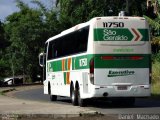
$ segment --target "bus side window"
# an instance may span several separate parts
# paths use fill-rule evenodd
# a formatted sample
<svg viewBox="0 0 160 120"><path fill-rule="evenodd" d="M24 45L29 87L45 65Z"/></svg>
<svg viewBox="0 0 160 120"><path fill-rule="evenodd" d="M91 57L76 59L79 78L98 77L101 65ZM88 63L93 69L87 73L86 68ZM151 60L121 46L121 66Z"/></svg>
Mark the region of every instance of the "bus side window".
<svg viewBox="0 0 160 120"><path fill-rule="evenodd" d="M48 56L47 54L48 57L47 58L48 60L52 58L52 50L51 43L49 43L48 52Z"/></svg>
<svg viewBox="0 0 160 120"><path fill-rule="evenodd" d="M57 54L58 52L59 51L55 50L54 57L55 59L58 55Z"/></svg>
<svg viewBox="0 0 160 120"><path fill-rule="evenodd" d="M53 41L52 40L49 44L48 57L49 60L70 55L75 54L82 52L88 51L87 50L88 38L89 26L83 28L66 35L62 37L58 38Z"/></svg>
<svg viewBox="0 0 160 120"><path fill-rule="evenodd" d="M55 53L56 52L55 43L54 41L53 41L49 43L48 54L48 60L53 59L57 57Z"/></svg>
<svg viewBox="0 0 160 120"><path fill-rule="evenodd" d="M79 51L79 52L83 52L87 50L88 37L89 27L86 27L84 28L78 32L78 37L79 35L78 39L79 37L78 43L79 47L78 45Z"/></svg>

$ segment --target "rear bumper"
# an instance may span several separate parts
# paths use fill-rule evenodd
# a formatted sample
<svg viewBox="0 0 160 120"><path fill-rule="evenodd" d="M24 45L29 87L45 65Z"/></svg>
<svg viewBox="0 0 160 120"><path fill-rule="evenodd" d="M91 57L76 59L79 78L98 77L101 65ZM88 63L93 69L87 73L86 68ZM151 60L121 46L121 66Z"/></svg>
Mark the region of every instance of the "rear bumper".
<svg viewBox="0 0 160 120"><path fill-rule="evenodd" d="M94 98L109 97L149 97L151 94L151 90L150 85L137 85L135 86L129 86L128 85L127 90L118 90L117 86L94 86L92 90L88 95L84 96L86 98Z"/></svg>

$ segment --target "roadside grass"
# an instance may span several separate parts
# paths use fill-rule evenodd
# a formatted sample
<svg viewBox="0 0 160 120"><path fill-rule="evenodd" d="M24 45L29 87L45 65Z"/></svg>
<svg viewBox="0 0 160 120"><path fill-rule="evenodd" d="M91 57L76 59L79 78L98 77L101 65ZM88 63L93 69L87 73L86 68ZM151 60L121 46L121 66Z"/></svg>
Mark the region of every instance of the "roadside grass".
<svg viewBox="0 0 160 120"><path fill-rule="evenodd" d="M152 98L160 99L160 62L157 60L153 62L152 67L152 83L151 90Z"/></svg>
<svg viewBox="0 0 160 120"><path fill-rule="evenodd" d="M151 97L156 99L160 99L160 82L156 82L158 83L153 83L151 87L151 94L152 96Z"/></svg>
<svg viewBox="0 0 160 120"><path fill-rule="evenodd" d="M3 95L3 93L4 92L0 91L0 95Z"/></svg>
<svg viewBox="0 0 160 120"><path fill-rule="evenodd" d="M7 88L9 89L2 90L0 91L0 95L5 95L5 93L10 92L16 90L15 88Z"/></svg>

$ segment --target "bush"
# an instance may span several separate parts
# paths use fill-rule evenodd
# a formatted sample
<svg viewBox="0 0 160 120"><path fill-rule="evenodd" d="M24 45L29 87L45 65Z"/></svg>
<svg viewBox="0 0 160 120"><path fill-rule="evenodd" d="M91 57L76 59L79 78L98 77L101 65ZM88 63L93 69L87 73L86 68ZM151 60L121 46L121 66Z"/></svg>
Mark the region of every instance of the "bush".
<svg viewBox="0 0 160 120"><path fill-rule="evenodd" d="M153 58L152 69L152 81L153 83L157 83L158 82L159 84L160 80L160 52L158 53L154 55L153 54L152 60Z"/></svg>
<svg viewBox="0 0 160 120"><path fill-rule="evenodd" d="M158 53L154 54L152 54L152 58L153 62L160 62L160 50Z"/></svg>

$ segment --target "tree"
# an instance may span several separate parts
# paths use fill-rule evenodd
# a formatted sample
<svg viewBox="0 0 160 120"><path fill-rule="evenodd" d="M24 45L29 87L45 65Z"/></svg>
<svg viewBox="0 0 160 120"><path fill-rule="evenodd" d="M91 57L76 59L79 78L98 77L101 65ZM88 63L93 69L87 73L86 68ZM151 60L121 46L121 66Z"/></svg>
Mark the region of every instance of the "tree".
<svg viewBox="0 0 160 120"><path fill-rule="evenodd" d="M58 17L57 13L58 14L57 10L51 7L50 9L43 5L40 1L35 0L31 1L39 6L39 10L41 13L43 17L43 22L45 26L44 27L46 33L45 34L47 38L48 38L59 33L60 32L61 32L59 25Z"/></svg>
<svg viewBox="0 0 160 120"><path fill-rule="evenodd" d="M152 1L148 1L147 0L148 4L147 6L149 10L146 11L150 13L145 14L147 15L145 16L144 16L147 20L149 23L151 28L152 42L152 52L154 53L158 53L160 49L160 15L159 11L160 12L158 8L160 7L160 1L154 0L151 2ZM151 8L152 6L152 10Z"/></svg>
<svg viewBox="0 0 160 120"><path fill-rule="evenodd" d="M35 78L35 77L38 73L38 55L40 51L40 48L43 46L46 39L44 35L43 37L44 30L44 26L43 21L42 22L43 17L40 11L29 8L28 5L24 4L22 1L18 0L17 1L17 5L20 9L20 11L13 14L7 17L7 22L5 26L5 29L9 39L11 43L11 45L8 49L8 59L11 59L10 64L13 63L14 65L15 73L16 75L21 74L25 75L25 74L30 76L31 78Z"/></svg>
<svg viewBox="0 0 160 120"><path fill-rule="evenodd" d="M5 24L0 21L0 52L2 55L2 51L3 53L5 49L8 45L9 47L9 43L10 44L8 40L7 41L5 34L6 36L4 28L5 26L3 25Z"/></svg>
<svg viewBox="0 0 160 120"><path fill-rule="evenodd" d="M146 5L146 0L140 0L142 1L136 0L102 0L104 1L100 0L57 0L56 2L56 6L58 6L60 10L60 16L59 16L61 24L65 25L64 26L64 28L68 28L72 26L89 20L94 17L103 16L117 16L120 11L125 11L129 12L130 15L136 15L141 16L145 13Z"/></svg>
<svg viewBox="0 0 160 120"><path fill-rule="evenodd" d="M9 42L7 41L5 37L4 25L0 20L0 79L1 79L9 74L8 73L7 71L9 70L9 65L7 64L7 60L5 56L6 52L5 48L8 46L9 46Z"/></svg>
<svg viewBox="0 0 160 120"><path fill-rule="evenodd" d="M32 2L40 7L35 9L30 7L26 4L20 0L16 0L17 6L20 10L19 12L16 12L11 15L7 17L6 22L2 25L5 29L4 30L4 34L0 33L0 40L4 37L7 42L1 41L1 46L4 46L5 54L5 59L9 61L4 61L4 57L1 63L4 65L8 65L10 69L9 69L7 73L16 75L23 74L29 75L32 80L35 80L37 74L39 74L40 70L38 63L38 55L43 49L45 41L50 37L54 36L62 31L80 23L85 22L89 20L94 17L103 16L118 15L119 11L123 10L127 10L131 13L135 15L140 15L144 13L144 9L142 9L138 6L142 6L145 8L144 4L143 4L145 0L130 0L130 2L127 0L103 0L105 1L99 0L57 0L57 8L48 8L41 3L41 2L37 0L33 0ZM9 43L10 47L5 45Z"/></svg>
<svg viewBox="0 0 160 120"><path fill-rule="evenodd" d="M58 29L59 23L56 10L52 9L47 9L41 2L34 0L33 3L38 5L40 7L36 9L32 8L31 8L26 4L20 0L16 0L17 4L17 7L21 10L18 12L16 12L6 18L5 27L6 38L10 41L10 45L7 49L7 53L6 55L9 60L11 60L7 62L10 64L12 72L9 73L13 73L16 75L29 75L32 80L35 81L38 74L40 74L41 70L38 63L38 54L43 50L45 42L48 38L55 35L60 32L60 31L59 27Z"/></svg>

